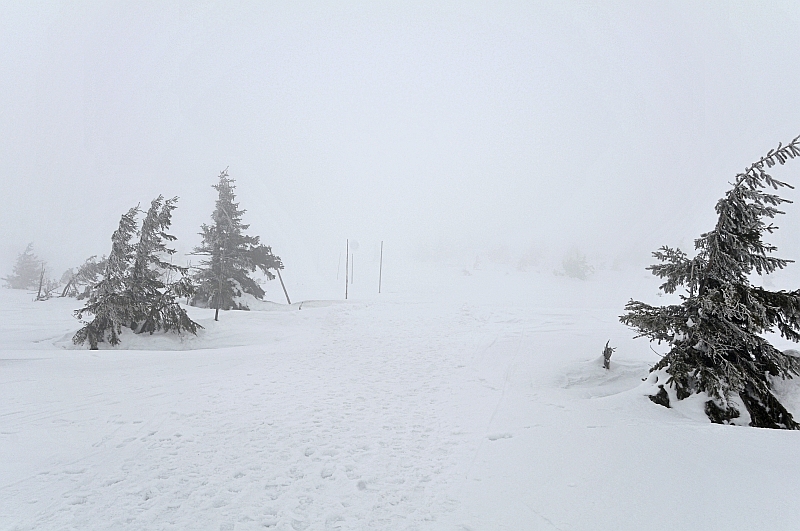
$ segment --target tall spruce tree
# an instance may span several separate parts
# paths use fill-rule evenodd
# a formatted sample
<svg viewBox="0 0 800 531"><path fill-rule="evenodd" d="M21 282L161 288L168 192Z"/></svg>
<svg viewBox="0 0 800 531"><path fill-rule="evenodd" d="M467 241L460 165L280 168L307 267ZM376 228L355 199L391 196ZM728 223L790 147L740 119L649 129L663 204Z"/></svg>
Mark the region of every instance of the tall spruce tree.
<svg viewBox="0 0 800 531"><path fill-rule="evenodd" d="M219 309L248 309L246 305L235 300L245 292L259 299L263 298L265 290L249 275L259 269L271 280L274 276L270 269L283 269L280 258L272 254L271 247L260 244L259 236L249 236L243 233L250 226L241 222L245 210L240 210L236 200L234 180L229 177L226 169L220 173L218 184L212 185L218 193L215 209L212 215L212 225L202 224L201 231L202 241L193 254L207 256L197 269L194 277L197 284L197 292L192 303L198 305L215 308L215 320L219 319Z"/></svg>
<svg viewBox="0 0 800 531"><path fill-rule="evenodd" d="M655 275L666 280L660 289L673 294L681 285L687 290L680 304L658 307L631 300L626 306L627 313L620 318L621 322L635 329L640 337L669 344L670 350L651 370L665 375L658 393L650 399L669 407L669 395L664 387L672 388L678 401L704 391L710 398L705 405L705 411L711 422L726 423L740 416L735 397L739 398L749 413L751 426L771 428L796 429L800 427L773 392L771 379L800 376L800 359L784 353L772 346L762 335L777 330L785 339L800 341L800 290L775 292L751 285L750 274L764 275L783 268L792 261L771 256L776 247L762 241L762 236L777 229L770 220L782 212L778 207L789 200L767 191L791 186L775 179L766 170L800 155L800 136L785 146L780 145L736 176L731 188L716 205L718 220L713 230L700 236L695 242L696 255L691 258L679 249L664 247L652 254L662 263L647 268Z"/></svg>
<svg viewBox="0 0 800 531"><path fill-rule="evenodd" d="M19 255L15 264L12 274L4 278L7 287L14 289L36 289L39 284L44 263L33 253L33 243L29 243L24 252Z"/></svg>
<svg viewBox="0 0 800 531"><path fill-rule="evenodd" d="M194 295L194 286L187 276L188 268L178 266L166 261L161 257L174 255L176 251L167 246L167 242L174 241L176 237L166 232L170 225L172 212L176 207L177 197L165 200L160 194L151 204L141 226L128 282L128 288L134 311L131 327L136 333L174 330L178 332L185 330L195 333L198 325L192 321L178 303L177 298ZM171 276L171 272L181 275L177 282L165 283L165 276Z"/></svg>
<svg viewBox="0 0 800 531"><path fill-rule="evenodd" d="M136 218L140 210L136 207L129 210L122 218L118 229L112 237L112 251L107 259L103 280L90 288L86 306L75 313L80 320L87 313L95 316L92 321L86 322L72 339L77 345L89 341L91 349L97 349L99 344L107 339L111 345L118 345L122 327L128 327L136 333L147 332L151 334L159 330L180 332L185 331L195 333L200 325L191 320L176 300L180 297L192 296L194 287L187 275L188 269L166 262L162 257L176 253L166 243L176 238L167 233L177 198L165 200L162 195L153 200L138 232ZM164 276L175 272L180 273L180 279L175 282L165 282ZM130 243L136 233L140 237L136 243Z"/></svg>

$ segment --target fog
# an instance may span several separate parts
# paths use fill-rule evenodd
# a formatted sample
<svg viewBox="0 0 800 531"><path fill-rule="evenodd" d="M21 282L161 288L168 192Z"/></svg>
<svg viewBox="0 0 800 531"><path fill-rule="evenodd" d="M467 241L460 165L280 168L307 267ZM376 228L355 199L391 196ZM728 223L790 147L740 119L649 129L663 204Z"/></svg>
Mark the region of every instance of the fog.
<svg viewBox="0 0 800 531"><path fill-rule="evenodd" d="M199 225L210 220L218 173L228 167L251 230L283 258L288 270L333 272L348 237L373 254L382 239L397 259L456 260L497 249L514 259L532 251L555 257L573 249L609 260L643 262L662 243L690 248L693 239L714 226L714 205L736 173L778 144L800 135L800 68L794 55L800 32L800 13L792 3L699 2L635 3L601 6L583 2L399 3L232 3L210 2L0 2L0 159L2 163L0 274L6 274L28 242L59 273L93 254L106 254L120 215L138 202L145 206L158 194L181 197L172 224L182 254L199 243ZM782 232L771 238L786 258L800 258L799 207L788 204ZM774 174L800 185L800 160Z"/></svg>

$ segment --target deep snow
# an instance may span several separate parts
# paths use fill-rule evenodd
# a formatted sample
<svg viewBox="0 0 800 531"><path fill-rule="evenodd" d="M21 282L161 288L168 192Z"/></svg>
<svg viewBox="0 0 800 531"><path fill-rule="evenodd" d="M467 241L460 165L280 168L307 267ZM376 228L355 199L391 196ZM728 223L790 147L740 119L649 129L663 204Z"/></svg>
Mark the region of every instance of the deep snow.
<svg viewBox="0 0 800 531"><path fill-rule="evenodd" d="M251 312L223 312L217 324L211 310L188 309L205 328L198 336L125 336L124 349L93 351L72 349L69 339L78 326L70 312L80 304L68 298L33 303L29 293L0 289L0 529L211 529L216 530L433 529L437 530L756 529L795 529L799 528L800 433L709 424L691 401L671 410L652 404L645 396L653 387L643 380L657 355L616 320L629 296L655 301L657 282L644 272L600 271L587 281L541 273L522 273L500 268L476 271L432 267L403 273L380 297L355 288L354 300L307 301L301 305L262 304ZM788 383L781 388L789 407L800 413L797 387ZM616 349L609 372L602 369L601 352L608 339Z"/></svg>

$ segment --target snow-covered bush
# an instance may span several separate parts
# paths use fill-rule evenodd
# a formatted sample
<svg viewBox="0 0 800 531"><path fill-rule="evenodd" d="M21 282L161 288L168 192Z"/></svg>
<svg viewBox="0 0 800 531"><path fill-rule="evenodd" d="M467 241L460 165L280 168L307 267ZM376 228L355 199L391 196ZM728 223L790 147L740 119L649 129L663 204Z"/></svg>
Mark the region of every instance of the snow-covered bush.
<svg viewBox="0 0 800 531"><path fill-rule="evenodd" d="M594 272L594 268L587 262L587 257L576 250L573 252L566 255L562 261L562 269L559 273L575 279L585 280Z"/></svg>

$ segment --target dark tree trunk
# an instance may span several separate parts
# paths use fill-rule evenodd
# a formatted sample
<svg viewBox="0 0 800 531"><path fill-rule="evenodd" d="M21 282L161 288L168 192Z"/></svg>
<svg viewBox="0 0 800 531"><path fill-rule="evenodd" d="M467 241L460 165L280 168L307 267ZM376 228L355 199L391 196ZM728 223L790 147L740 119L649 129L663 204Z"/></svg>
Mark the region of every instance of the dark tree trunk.
<svg viewBox="0 0 800 531"><path fill-rule="evenodd" d="M754 427L798 430L800 426L782 404L769 392L763 395L755 390L749 383L744 391L738 394L744 403L750 415L751 419L750 425Z"/></svg>
<svg viewBox="0 0 800 531"><path fill-rule="evenodd" d="M276 269L277 275L278 277L287 301L287 304L291 305L291 302L286 289L279 269Z"/></svg>

